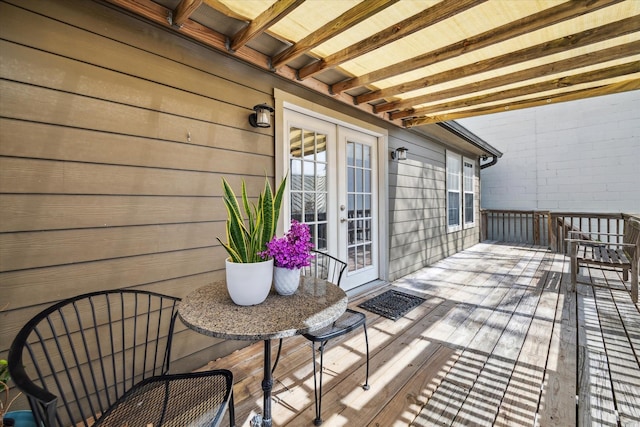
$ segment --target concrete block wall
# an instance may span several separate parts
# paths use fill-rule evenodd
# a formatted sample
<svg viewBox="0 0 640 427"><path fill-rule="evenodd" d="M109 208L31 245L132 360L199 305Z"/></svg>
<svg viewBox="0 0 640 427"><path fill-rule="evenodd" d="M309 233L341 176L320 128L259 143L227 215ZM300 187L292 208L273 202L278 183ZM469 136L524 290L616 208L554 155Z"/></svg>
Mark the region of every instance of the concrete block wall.
<svg viewBox="0 0 640 427"><path fill-rule="evenodd" d="M505 154L497 164L481 171L482 193L482 209L530 209L581 212L615 212L640 213L640 90L624 93L464 119L457 121Z"/></svg>

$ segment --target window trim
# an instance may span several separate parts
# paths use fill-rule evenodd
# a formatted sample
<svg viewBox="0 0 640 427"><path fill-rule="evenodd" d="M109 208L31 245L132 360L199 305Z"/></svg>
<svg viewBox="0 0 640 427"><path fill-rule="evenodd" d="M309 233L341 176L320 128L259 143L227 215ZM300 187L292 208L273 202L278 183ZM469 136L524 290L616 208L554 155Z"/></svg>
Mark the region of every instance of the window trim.
<svg viewBox="0 0 640 427"><path fill-rule="evenodd" d="M462 173L463 199L462 208L463 228L471 228L475 227L476 223L476 211L475 207L477 199L476 192L476 184L475 176L476 168L475 161L472 159L467 157L463 157L462 168ZM471 194L473 198L472 208L473 220L468 222L466 220L466 194ZM471 167L470 171L471 189L467 188L466 181L467 176L465 163L468 163Z"/></svg>
<svg viewBox="0 0 640 427"><path fill-rule="evenodd" d="M477 214L476 209L477 199L476 172L476 161L470 158L446 149L445 168L446 183L445 181L446 212L445 217L447 233L450 233L472 228L477 225ZM449 225L450 201L450 193L457 193L458 199L458 223L453 225ZM473 221L466 221L465 216L466 212L465 205L467 194L471 194L473 198L472 211L473 217ZM451 180L451 176L456 176L458 184L457 188L450 188ZM465 174L466 170L465 162L471 166L470 175ZM470 177L471 179L471 189L465 182ZM455 167L459 164L459 170L452 171L450 167ZM450 165L450 160L455 160L457 165Z"/></svg>
<svg viewBox="0 0 640 427"><path fill-rule="evenodd" d="M461 207L462 199L462 178L461 174L462 162L462 155L446 150L446 181L445 185L446 189L446 224L448 233L459 231L462 229L462 205ZM452 226L449 222L449 219L451 199L450 194L454 192L457 193L458 203L458 222ZM456 165L450 165L450 161L455 159L460 168L456 171L452 171L451 168ZM457 188L450 188L452 184L451 176L457 176L457 181L458 183Z"/></svg>

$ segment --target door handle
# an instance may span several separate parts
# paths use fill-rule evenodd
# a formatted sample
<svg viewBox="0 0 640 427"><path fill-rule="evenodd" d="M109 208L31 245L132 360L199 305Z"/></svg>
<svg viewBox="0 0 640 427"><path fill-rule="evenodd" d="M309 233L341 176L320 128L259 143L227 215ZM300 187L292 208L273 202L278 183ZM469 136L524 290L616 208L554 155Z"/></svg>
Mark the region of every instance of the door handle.
<svg viewBox="0 0 640 427"><path fill-rule="evenodd" d="M341 223L347 222L347 218L341 217L340 220Z"/></svg>

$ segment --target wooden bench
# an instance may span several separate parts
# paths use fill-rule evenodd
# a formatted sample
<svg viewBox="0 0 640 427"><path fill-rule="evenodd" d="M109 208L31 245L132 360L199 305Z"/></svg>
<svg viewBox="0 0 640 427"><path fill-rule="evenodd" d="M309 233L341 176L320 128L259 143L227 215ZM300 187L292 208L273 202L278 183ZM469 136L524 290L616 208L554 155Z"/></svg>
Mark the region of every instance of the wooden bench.
<svg viewBox="0 0 640 427"><path fill-rule="evenodd" d="M638 264L640 248L640 221L631 218L625 221L624 234L598 233L587 233L580 231L569 231L569 238L565 240L569 245L569 251L571 258L571 290L575 291L576 287L578 270L580 265L591 265L609 268L623 271L623 281L629 281L629 270L631 275L631 295L633 302L638 303ZM622 237L622 243L610 242L604 242L597 240L590 240L590 234L599 239L606 238L610 240L617 240Z"/></svg>

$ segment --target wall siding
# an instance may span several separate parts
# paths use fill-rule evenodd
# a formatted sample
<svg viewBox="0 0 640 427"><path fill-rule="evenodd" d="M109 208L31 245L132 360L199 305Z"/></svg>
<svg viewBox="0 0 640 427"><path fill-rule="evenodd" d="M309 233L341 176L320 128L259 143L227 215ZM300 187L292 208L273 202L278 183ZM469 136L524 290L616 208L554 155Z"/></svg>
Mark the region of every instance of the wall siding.
<svg viewBox="0 0 640 427"><path fill-rule="evenodd" d="M147 289L182 297L195 288L224 277L225 252L214 237L224 235L225 210L221 198L221 177L226 177L236 189L245 179L251 197L257 197L266 177L274 178L274 129L254 129L246 121L253 105L273 101L274 87L388 129L390 149L407 145L410 149L408 162L389 161L389 279L393 280L478 242L477 228L447 235L445 226L444 143L394 127L268 73L264 73L175 34L142 21L103 3L35 0L0 2L0 230L0 290L4 307L0 306L0 358L5 358L10 343L21 326L38 311L60 299L95 290L118 288ZM179 323L173 355L175 369L193 369L246 343L209 338L186 329Z"/></svg>
<svg viewBox="0 0 640 427"><path fill-rule="evenodd" d="M409 149L407 161L390 161L389 169L389 279L394 280L399 278L475 244L479 241L479 220L474 227L447 234L446 207L446 165L445 161L446 147L436 140L414 137L412 135L390 133L389 141L390 149L405 147ZM477 219L479 210L479 169L476 164L476 191L475 210ZM475 157L459 150L454 151L473 158Z"/></svg>

